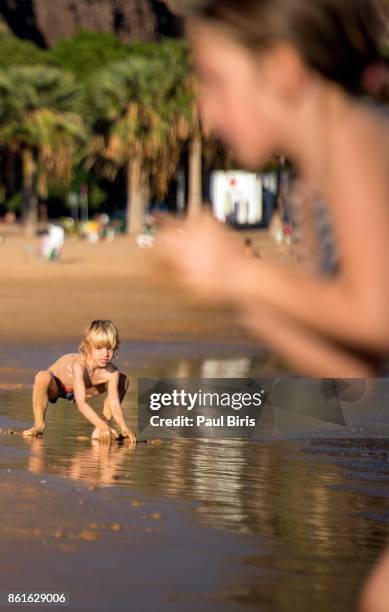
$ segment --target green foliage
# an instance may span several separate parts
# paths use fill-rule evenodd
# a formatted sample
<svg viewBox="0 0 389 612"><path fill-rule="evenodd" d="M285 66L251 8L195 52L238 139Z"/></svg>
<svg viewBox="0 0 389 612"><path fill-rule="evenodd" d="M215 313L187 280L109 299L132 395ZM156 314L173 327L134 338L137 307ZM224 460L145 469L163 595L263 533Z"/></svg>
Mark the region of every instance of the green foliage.
<svg viewBox="0 0 389 612"><path fill-rule="evenodd" d="M84 31L80 31L76 36L71 39L66 39L58 43L50 52L51 57L65 69L71 71L76 77L82 81L86 81L93 73L112 62L125 59L129 54L128 48L116 37L110 33L97 33Z"/></svg>
<svg viewBox="0 0 389 612"><path fill-rule="evenodd" d="M77 106L81 98L82 90L71 75L57 68L40 65L28 66L12 66L6 71L0 70L0 124L14 120L24 119L26 112L32 112L43 109L62 112L73 112L77 110Z"/></svg>
<svg viewBox="0 0 389 612"><path fill-rule="evenodd" d="M91 184L89 191L89 207L92 209L98 209L105 201L106 203L107 196L106 192L95 182Z"/></svg>
<svg viewBox="0 0 389 612"><path fill-rule="evenodd" d="M7 200L6 205L6 210L12 212L18 212L21 210L22 206L23 199L23 195L21 191L19 191L15 193Z"/></svg>
<svg viewBox="0 0 389 612"><path fill-rule="evenodd" d="M134 155L141 161L143 170L151 177L154 192L163 193L178 164L183 144L199 128L198 119L194 111L194 100L187 46L184 41L166 39L157 43L140 43L125 45L112 34L80 31L73 39L62 40L52 51L41 50L32 43L19 40L10 34L0 34L0 145L11 147L23 163L23 175L35 172L33 165L37 167L37 189L42 198L52 190L56 191L80 178L90 186L91 205L100 206L106 198L106 194L100 190L92 174L97 172L112 180ZM29 158L25 153L28 148Z"/></svg>
<svg viewBox="0 0 389 612"><path fill-rule="evenodd" d="M187 63L188 53L188 46L186 41L182 39L173 39L165 38L158 42L139 42L133 43L128 46L128 51L131 56L140 56L146 59L159 59L171 61L175 58L183 64Z"/></svg>
<svg viewBox="0 0 389 612"><path fill-rule="evenodd" d="M105 161L106 176L117 170L136 156L151 177L155 193L162 197L167 187L169 180L177 168L180 154L180 139L178 126L185 115L187 125L192 114L193 97L188 76L185 47L181 44L174 44L170 40L158 45L152 45L148 57L139 53L140 48L144 49L149 47L137 45L137 50L124 61L112 63L94 75L89 84L87 91L89 122L95 137L95 147L91 152Z"/></svg>
<svg viewBox="0 0 389 612"><path fill-rule="evenodd" d="M81 90L72 77L57 68L37 65L31 67L21 66L13 66L7 71L0 71L0 140L4 143L24 144L37 147L47 145L55 146L55 140L67 135L77 137L80 129L80 121L75 112L78 103L81 95Z"/></svg>
<svg viewBox="0 0 389 612"><path fill-rule="evenodd" d="M54 66L59 66L57 60L49 54L49 52L42 50L33 43L29 41L21 40L11 34L0 32L0 68L8 69L8 67L17 65L22 66L31 66L36 64Z"/></svg>
<svg viewBox="0 0 389 612"><path fill-rule="evenodd" d="M19 153L23 168L23 177L24 185L34 186L42 197L47 197L49 182L56 181L70 183L76 156L76 150L82 143L85 136L82 118L75 112L81 95L81 90L72 76L57 68L39 65L29 66L12 66L6 71L0 69L0 143Z"/></svg>

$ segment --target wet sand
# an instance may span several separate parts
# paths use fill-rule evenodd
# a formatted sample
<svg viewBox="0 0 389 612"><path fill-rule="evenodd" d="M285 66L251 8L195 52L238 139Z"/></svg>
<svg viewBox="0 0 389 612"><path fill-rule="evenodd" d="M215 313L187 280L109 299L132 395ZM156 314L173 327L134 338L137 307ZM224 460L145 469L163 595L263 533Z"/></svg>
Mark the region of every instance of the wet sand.
<svg viewBox="0 0 389 612"><path fill-rule="evenodd" d="M117 442L109 446L90 441L91 428L73 405L62 400L49 407L44 438L26 440L19 434L0 433L0 559L2 592L64 592L71 598L70 610L121 610L129 608L144 611L242 611L253 608L265 612L320 612L354 610L361 586L388 541L389 449L387 440L351 439L261 441L185 439L162 439L159 444L138 444L135 450ZM213 360L208 351L199 358L196 344L167 343L164 362L152 360L153 346L124 344L121 364L135 376L173 376L183 371L197 377L208 367L226 368L232 377L239 371L257 376L263 365L259 356L232 355L213 344ZM31 423L31 389L24 387L0 392L0 429L20 432ZM137 389L129 389L123 408L130 427L137 428ZM32 345L24 352L14 348L13 358L25 367L34 355ZM35 347L35 363L40 363L49 347ZM92 405L101 410L101 398L95 398Z"/></svg>
<svg viewBox="0 0 389 612"><path fill-rule="evenodd" d="M0 542L1 591L65 592L71 596L71 610L122 610L239 611L250 609L281 612L318 612L354 610L362 583L388 540L389 446L385 440L251 441L162 440L160 444L139 444L135 450L119 444L103 445L89 441L90 429L71 404L61 401L49 410L48 427L43 439L24 440L21 436L0 434L0 509L1 513ZM0 394L0 427L23 428L30 419L29 391L17 390ZM124 407L132 426L136 418L136 396L130 392Z"/></svg>
<svg viewBox="0 0 389 612"><path fill-rule="evenodd" d="M239 571L239 561L256 551L256 547L247 536L229 537L227 542L222 534L195 524L169 501L156 500L122 491L92 490L81 483L74 483L45 475L44 479L26 475L16 469L2 474L0 485L0 506L3 518L0 542L2 575L1 588L5 592L65 593L71 610L121 610L130 608L138 610L240 610L239 604L229 599L230 586L229 573ZM226 564L225 554L236 560ZM245 581L241 579L241 590L247 588ZM207 556L207 565L203 564L205 552ZM12 506L12 518L8 515Z"/></svg>

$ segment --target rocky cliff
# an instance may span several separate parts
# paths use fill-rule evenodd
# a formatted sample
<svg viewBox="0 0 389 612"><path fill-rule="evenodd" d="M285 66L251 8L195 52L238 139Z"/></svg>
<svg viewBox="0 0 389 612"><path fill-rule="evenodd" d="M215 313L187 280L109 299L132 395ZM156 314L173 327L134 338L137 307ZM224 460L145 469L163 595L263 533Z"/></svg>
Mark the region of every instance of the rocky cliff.
<svg viewBox="0 0 389 612"><path fill-rule="evenodd" d="M116 34L126 43L137 41L148 41L157 40L161 35L169 36L177 34L177 25L175 20L163 3L155 0L0 0L0 12L10 28L18 37L30 39L42 47L50 47L60 40L74 35L79 29L83 29L99 32L111 32Z"/></svg>

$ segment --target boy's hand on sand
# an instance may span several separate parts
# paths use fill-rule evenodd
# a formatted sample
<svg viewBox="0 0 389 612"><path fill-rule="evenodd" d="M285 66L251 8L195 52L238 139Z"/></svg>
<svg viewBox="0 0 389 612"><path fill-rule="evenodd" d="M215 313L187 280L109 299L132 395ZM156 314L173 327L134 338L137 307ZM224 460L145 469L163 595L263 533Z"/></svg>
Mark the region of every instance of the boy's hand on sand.
<svg viewBox="0 0 389 612"><path fill-rule="evenodd" d="M128 439L131 444L132 445L136 445L136 437L134 433L126 427L122 427L121 430L121 435L126 439Z"/></svg>
<svg viewBox="0 0 389 612"><path fill-rule="evenodd" d="M101 428L96 427L92 434L92 438L93 440L97 440L101 442L108 443L113 439L117 439L119 436L115 429L111 428L107 425L106 427L99 429Z"/></svg>
<svg viewBox="0 0 389 612"><path fill-rule="evenodd" d="M23 431L22 434L25 437L34 437L43 436L45 426L39 426L41 427L34 426L31 428Z"/></svg>

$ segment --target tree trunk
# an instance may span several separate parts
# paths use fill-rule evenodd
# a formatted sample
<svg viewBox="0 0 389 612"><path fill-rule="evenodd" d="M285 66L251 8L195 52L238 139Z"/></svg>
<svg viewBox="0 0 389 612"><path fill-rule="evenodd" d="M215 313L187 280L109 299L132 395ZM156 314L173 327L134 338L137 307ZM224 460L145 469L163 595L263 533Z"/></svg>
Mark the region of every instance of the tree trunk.
<svg viewBox="0 0 389 612"><path fill-rule="evenodd" d="M17 190L17 162L19 159L14 151L9 147L5 147L1 150L3 150L4 177L5 186L7 194L14 194Z"/></svg>
<svg viewBox="0 0 389 612"><path fill-rule="evenodd" d="M126 216L127 220L127 235L136 235L144 231L145 213L148 203L150 195L150 189L146 174L142 168L142 159L139 157L134 157L129 160L128 167L128 178L127 212Z"/></svg>
<svg viewBox="0 0 389 612"><path fill-rule="evenodd" d="M23 218L25 233L30 236L34 235L36 231L38 220L38 200L36 190L37 168L37 164L32 150L27 148L23 152L22 156L23 170Z"/></svg>
<svg viewBox="0 0 389 612"><path fill-rule="evenodd" d="M189 159L189 188L187 214L191 218L201 215L202 205L202 142L201 135L199 134L194 136L190 144Z"/></svg>

